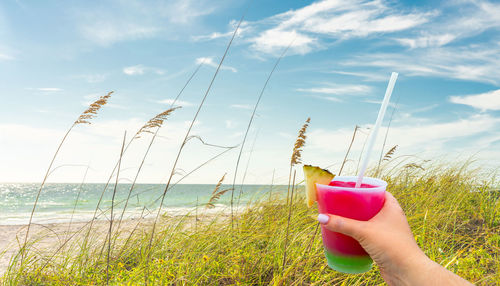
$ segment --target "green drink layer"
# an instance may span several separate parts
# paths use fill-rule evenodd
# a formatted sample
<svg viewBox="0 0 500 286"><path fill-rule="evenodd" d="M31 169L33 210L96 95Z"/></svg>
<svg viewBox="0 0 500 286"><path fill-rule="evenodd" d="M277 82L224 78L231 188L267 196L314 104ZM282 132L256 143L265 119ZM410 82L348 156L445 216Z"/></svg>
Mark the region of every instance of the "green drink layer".
<svg viewBox="0 0 500 286"><path fill-rule="evenodd" d="M372 259L368 256L345 256L334 254L325 249L325 254L327 261L329 267L337 271L345 273L349 273L354 274L366 272L370 270L372 266Z"/></svg>

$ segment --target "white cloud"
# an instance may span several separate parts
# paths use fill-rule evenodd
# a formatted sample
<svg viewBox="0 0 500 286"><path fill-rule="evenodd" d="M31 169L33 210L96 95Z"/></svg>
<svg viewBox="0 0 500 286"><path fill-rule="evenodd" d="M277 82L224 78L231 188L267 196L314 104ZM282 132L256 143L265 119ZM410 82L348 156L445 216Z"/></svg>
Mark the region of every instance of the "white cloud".
<svg viewBox="0 0 500 286"><path fill-rule="evenodd" d="M63 90L60 88L51 88L45 87L47 88L38 88L36 89L40 91L53 92L58 92Z"/></svg>
<svg viewBox="0 0 500 286"><path fill-rule="evenodd" d="M341 71L335 70L334 71L330 71L330 73L345 75L364 78L362 79L365 81L388 81L389 77L384 75L382 75L379 73L358 72L345 71Z"/></svg>
<svg viewBox="0 0 500 286"><path fill-rule="evenodd" d="M346 95L344 94L354 95L367 94L373 89L369 86L363 85L329 85L331 86L322 87L306 88L302 88L296 89L297 91L313 93L329 94L336 95Z"/></svg>
<svg viewBox="0 0 500 286"><path fill-rule="evenodd" d="M64 90L60 88L50 87L42 87L40 88L25 88L28 90L34 90L44 92L59 92Z"/></svg>
<svg viewBox="0 0 500 286"><path fill-rule="evenodd" d="M129 75L142 75L147 72L153 72L159 75L161 75L165 74L165 71L157 68L152 67L148 67L141 64L132 66L124 67L123 69L123 73Z"/></svg>
<svg viewBox="0 0 500 286"><path fill-rule="evenodd" d="M211 14L215 11L215 4L211 1L187 0L183 0L181 1L175 1L165 4L161 8L161 12L163 16L167 16L172 23L181 24L187 24L191 23L200 17Z"/></svg>
<svg viewBox="0 0 500 286"><path fill-rule="evenodd" d="M250 39L253 48L259 51L267 53L274 53L288 45L291 40L295 38L296 42L292 46L292 52L304 54L322 46L317 37L322 36L324 40L331 39L339 40L357 37L364 37L379 33L388 33L406 30L420 25L427 22L435 14L427 12L410 12L406 13L400 9L387 6L383 1L369 1L359 0L355 1L325 0L316 2L302 8L275 15L267 19L252 24L257 26L271 23L271 27L266 28L258 35Z"/></svg>
<svg viewBox="0 0 500 286"><path fill-rule="evenodd" d="M86 182L105 182L118 159L124 130L129 140L146 121L146 119L132 118L125 120L94 120L91 125L79 125L73 130L62 147L53 167L69 164L80 164L85 165L91 162L92 171L88 174ZM39 182L43 178L43 174L59 142L64 136L65 130L37 127L19 124L0 124L1 142L0 155L2 159L0 163L0 182ZM159 183L171 166L186 131L186 123L182 121L173 121L171 116L164 124L160 132L161 144L154 144L139 180L143 182L154 182ZM134 141L128 149L123 159L122 166L121 178L133 178L149 141L146 134L141 138ZM58 169L49 178L49 182L80 182L86 167L64 167ZM188 151L183 156L182 168L190 169L203 161L206 152L200 144L188 144L187 148L195 154L190 159ZM204 133L203 129L196 124L198 133Z"/></svg>
<svg viewBox="0 0 500 286"><path fill-rule="evenodd" d="M123 73L124 73L128 75L140 75L144 74L145 68L143 65L134 65L136 66L131 66L123 68Z"/></svg>
<svg viewBox="0 0 500 286"><path fill-rule="evenodd" d="M155 2L155 5L151 5L144 2L131 0L100 2L96 5L91 5L89 9L79 9L73 15L77 22L77 29L84 38L89 41L102 46L108 46L118 42L150 38L155 37L167 37L173 34L178 27L185 27L193 25L200 18L213 12L216 6L210 1L206 1L202 0L198 1L187 0L183 1L167 1Z"/></svg>
<svg viewBox="0 0 500 286"><path fill-rule="evenodd" d="M195 41L204 41L213 40L221 38L230 38L234 34L234 30L235 30L239 22L240 21L232 20L229 24L229 29L226 33L213 32L207 35L194 36L191 38ZM247 32L252 29L248 26L248 22L244 21L242 21L238 30L236 34L236 38Z"/></svg>
<svg viewBox="0 0 500 286"><path fill-rule="evenodd" d="M219 64L214 62L213 58L211 57L199 57L201 58L197 58L195 61L196 64L201 64L202 62L205 66L206 65L216 68L220 65ZM221 68L223 70L227 70L231 71L235 73L237 72L237 69L233 67L223 65Z"/></svg>
<svg viewBox="0 0 500 286"><path fill-rule="evenodd" d="M184 106L182 107L192 106L193 104L189 102L185 101L177 100L176 102L175 100L175 105L178 106ZM166 99L158 101L160 103L168 105L172 105L174 103L174 99Z"/></svg>
<svg viewBox="0 0 500 286"><path fill-rule="evenodd" d="M79 28L85 38L94 42L100 45L106 46L118 42L128 40L134 40L151 37L157 34L160 30L159 28L152 26L144 26L130 22L120 21L113 22L108 19L101 20L95 20Z"/></svg>
<svg viewBox="0 0 500 286"><path fill-rule="evenodd" d="M231 129L235 128L237 125L237 123L235 121L231 120L225 120L225 124L226 128Z"/></svg>
<svg viewBox="0 0 500 286"><path fill-rule="evenodd" d="M336 97L331 96L327 96L314 94L309 94L306 96L316 98L333 102L343 102L342 100Z"/></svg>
<svg viewBox="0 0 500 286"><path fill-rule="evenodd" d="M476 115L470 117L454 121L439 123L424 121L428 123L420 123L421 120L415 120L410 123L407 121L405 125L395 126L391 126L387 145L399 145L401 150L406 154L413 152L420 153L425 151L434 152L451 152L451 149L443 147L446 143L463 139L474 135L473 140L477 140L497 130L496 128L500 122L500 118L497 118L485 115ZM346 146L348 146L352 137L352 130L348 129L330 130L316 129L309 132L308 139L308 146L314 149L323 150L327 152L345 152ZM357 144L353 145L353 151L360 151L363 147L363 143L364 139L357 139ZM382 146L383 136L379 135L385 133L385 128L381 128L377 141L376 146ZM472 144L476 150L488 147L488 145L482 145Z"/></svg>
<svg viewBox="0 0 500 286"><path fill-rule="evenodd" d="M74 77L77 78L82 79L89 83L98 83L102 82L106 80L108 76L108 74L102 74L96 73L94 74L88 74L76 76Z"/></svg>
<svg viewBox="0 0 500 286"><path fill-rule="evenodd" d="M214 32L208 35L194 36L191 38L196 41L211 40L222 38L230 37L235 32L230 32L232 31L224 33Z"/></svg>
<svg viewBox="0 0 500 286"><path fill-rule="evenodd" d="M448 33L440 35L433 35L423 36L416 38L404 38L396 39L401 45L407 46L413 49L414 48L438 47L445 45L453 41L456 37L455 35Z"/></svg>
<svg viewBox="0 0 500 286"><path fill-rule="evenodd" d="M253 110L254 108L253 106L246 104L233 104L229 107L233 108L242 109L249 110Z"/></svg>
<svg viewBox="0 0 500 286"><path fill-rule="evenodd" d="M421 31L416 31L415 36L413 37L397 38L396 41L403 45L413 49L414 48L440 47L454 41L474 36L480 34L489 29L496 29L500 28L500 19L498 16L500 13L500 4L486 1L475 0L473 1L452 1L444 5L442 9L441 17L438 17L435 21L424 24Z"/></svg>
<svg viewBox="0 0 500 286"><path fill-rule="evenodd" d="M300 54L304 54L308 53L312 50L314 46L317 46L317 40L304 34L299 33L298 34L296 30L288 31L280 29L270 29L263 32L258 36L252 39L252 48L259 51L266 53L272 53L279 49L283 49L289 46L292 52Z"/></svg>
<svg viewBox="0 0 500 286"><path fill-rule="evenodd" d="M432 105L423 106L425 107L416 108L412 107L412 113L418 113L425 112L436 108L440 105L438 104L430 104Z"/></svg>
<svg viewBox="0 0 500 286"><path fill-rule="evenodd" d="M475 44L471 44L467 46L445 46L428 49L417 49L408 51L404 53L374 53L358 55L349 60L345 60L341 64L348 66L371 67L378 67L387 70L397 71L407 76L436 76L491 83L496 84L500 84L500 71L497 66L500 66L500 43L479 46Z"/></svg>
<svg viewBox="0 0 500 286"><path fill-rule="evenodd" d="M500 110L500 89L484 93L462 96L450 96L450 102L460 104L468 105L475 108L479 109L483 111L492 110Z"/></svg>
<svg viewBox="0 0 500 286"><path fill-rule="evenodd" d="M12 56L4 53L0 53L0 60L12 60L15 58Z"/></svg>

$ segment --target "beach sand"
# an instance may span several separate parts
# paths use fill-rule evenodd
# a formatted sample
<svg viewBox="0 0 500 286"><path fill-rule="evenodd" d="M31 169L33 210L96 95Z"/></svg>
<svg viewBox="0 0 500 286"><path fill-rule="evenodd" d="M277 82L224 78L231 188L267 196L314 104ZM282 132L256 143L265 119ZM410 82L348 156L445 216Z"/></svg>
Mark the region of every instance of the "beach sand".
<svg viewBox="0 0 500 286"><path fill-rule="evenodd" d="M29 237L29 241L37 241L31 249L31 253L44 254L52 254L56 251L70 238L72 239L65 245L71 247L71 251L75 251L79 244L74 242L83 239L88 231L89 222L73 222L69 230L69 223L65 223L37 224L32 224ZM20 247L23 243L26 235L27 225L0 225L0 278L6 273L11 260L19 251ZM182 221L182 228L186 229L191 227L195 228L195 224L212 221L214 218L223 220L228 218L229 214L216 210L212 210L200 216L196 215L162 215L158 221L158 225L174 224ZM120 228L120 237L126 239L132 232L136 235L149 232L154 219L150 217L146 218L130 218L122 221ZM95 220L93 225L90 239L93 245L97 244L102 245L109 230L109 221L105 220ZM117 221L114 221L112 230L116 231ZM239 213L238 209L235 213Z"/></svg>
<svg viewBox="0 0 500 286"><path fill-rule="evenodd" d="M69 223L56 223L40 225L41 224L32 224L30 230L29 241L36 241L32 247L31 252L43 254L50 254L59 249L68 238L72 238L67 245L75 246L74 241L83 238L87 233L89 222L73 222L69 230ZM27 225L0 225L0 278L6 273L11 260L18 252L24 241L27 229ZM134 229L143 231L148 229L148 225L152 224L153 219L130 219L123 221L120 227L120 231L121 236L128 236ZM94 221L91 237L93 243L103 243L109 228L109 221L101 221ZM113 226L116 227L116 221Z"/></svg>

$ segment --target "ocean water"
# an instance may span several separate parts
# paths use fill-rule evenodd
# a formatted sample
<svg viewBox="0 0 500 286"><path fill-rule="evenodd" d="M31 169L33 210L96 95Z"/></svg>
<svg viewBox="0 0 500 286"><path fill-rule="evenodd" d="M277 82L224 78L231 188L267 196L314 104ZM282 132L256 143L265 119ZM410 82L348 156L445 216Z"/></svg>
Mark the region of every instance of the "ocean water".
<svg viewBox="0 0 500 286"><path fill-rule="evenodd" d="M106 184L53 184L44 185L33 219L34 223L53 223L73 221L87 221L92 219L98 202ZM231 191L226 192L216 203L214 209L203 209L214 191L215 185L189 184L179 184L170 189L166 195L162 209L167 214L184 214L202 209L206 211L226 211L230 209ZM12 183L0 184L0 225L10 225L27 224L40 184ZM138 184L133 187L124 217L129 218L156 214L165 185L159 184ZM253 201L269 196L271 185L244 185L235 187L234 197L235 203L239 200L240 206L245 206ZM131 184L117 184L114 208L115 218L121 214L127 197L131 188ZM109 219L114 185L110 184L105 191L101 201L98 219ZM286 186L273 186L272 193L286 196ZM230 189L231 185L222 185L219 190Z"/></svg>

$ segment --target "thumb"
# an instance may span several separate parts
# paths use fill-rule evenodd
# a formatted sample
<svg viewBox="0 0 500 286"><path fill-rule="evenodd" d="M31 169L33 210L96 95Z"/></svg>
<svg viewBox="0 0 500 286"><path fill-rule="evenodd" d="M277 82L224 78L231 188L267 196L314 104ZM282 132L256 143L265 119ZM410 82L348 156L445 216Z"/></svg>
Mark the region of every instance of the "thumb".
<svg viewBox="0 0 500 286"><path fill-rule="evenodd" d="M366 222L347 218L339 216L327 214L318 214L318 221L328 230L344 234L354 238L359 241L365 236Z"/></svg>

